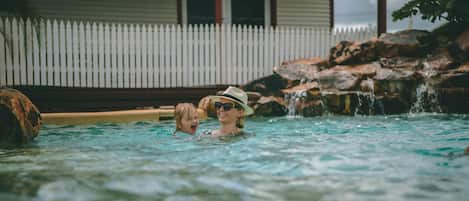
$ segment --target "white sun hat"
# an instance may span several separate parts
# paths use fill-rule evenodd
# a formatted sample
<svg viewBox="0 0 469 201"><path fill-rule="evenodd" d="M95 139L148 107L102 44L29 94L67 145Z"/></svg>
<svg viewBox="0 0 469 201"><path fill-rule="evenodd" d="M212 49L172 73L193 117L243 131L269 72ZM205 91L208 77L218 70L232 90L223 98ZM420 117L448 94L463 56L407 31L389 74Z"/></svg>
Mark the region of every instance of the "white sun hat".
<svg viewBox="0 0 469 201"><path fill-rule="evenodd" d="M215 101L219 101L221 99L226 99L234 102L240 105L244 110L244 116L247 116L253 114L253 109L247 105L248 101L248 97L245 91L242 90L238 88L231 86L230 86L219 96L210 96L210 99Z"/></svg>

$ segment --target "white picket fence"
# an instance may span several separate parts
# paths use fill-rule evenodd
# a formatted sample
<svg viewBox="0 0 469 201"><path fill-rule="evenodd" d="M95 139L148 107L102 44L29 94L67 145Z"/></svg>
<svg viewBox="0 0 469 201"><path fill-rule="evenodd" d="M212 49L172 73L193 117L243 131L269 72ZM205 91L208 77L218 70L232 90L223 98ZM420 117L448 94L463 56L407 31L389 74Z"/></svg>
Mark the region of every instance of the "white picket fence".
<svg viewBox="0 0 469 201"><path fill-rule="evenodd" d="M181 25L151 25L104 23L50 20L26 20L11 18L0 18L0 30L4 31L6 37L0 33L0 86L47 86L70 87L115 88L161 88L207 86L212 85L241 84L271 74L273 69L283 61L316 56L327 57L330 47L342 40L366 40L376 35L376 30L372 28L341 29L332 32L327 28L305 27L261 27L226 25L203 25L197 26Z"/></svg>

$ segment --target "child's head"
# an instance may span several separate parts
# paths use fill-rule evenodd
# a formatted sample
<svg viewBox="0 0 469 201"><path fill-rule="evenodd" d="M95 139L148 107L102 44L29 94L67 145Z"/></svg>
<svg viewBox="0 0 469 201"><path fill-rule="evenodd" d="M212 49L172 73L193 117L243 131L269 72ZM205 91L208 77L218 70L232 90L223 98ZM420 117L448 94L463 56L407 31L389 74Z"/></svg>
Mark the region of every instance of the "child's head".
<svg viewBox="0 0 469 201"><path fill-rule="evenodd" d="M197 128L199 124L198 114L197 110L193 104L189 103L181 103L176 105L174 119L175 117L176 123L176 131L180 131L191 134L195 134Z"/></svg>

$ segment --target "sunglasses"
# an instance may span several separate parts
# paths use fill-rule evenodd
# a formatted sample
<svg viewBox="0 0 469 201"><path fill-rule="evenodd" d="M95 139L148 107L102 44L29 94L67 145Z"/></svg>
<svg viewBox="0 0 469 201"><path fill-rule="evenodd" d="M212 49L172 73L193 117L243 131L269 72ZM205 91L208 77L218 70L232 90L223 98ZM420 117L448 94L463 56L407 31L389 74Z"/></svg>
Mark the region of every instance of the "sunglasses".
<svg viewBox="0 0 469 201"><path fill-rule="evenodd" d="M228 111L232 109L233 108L241 109L239 108L241 107L234 103L227 103L215 102L214 105L217 110L223 107L224 111Z"/></svg>

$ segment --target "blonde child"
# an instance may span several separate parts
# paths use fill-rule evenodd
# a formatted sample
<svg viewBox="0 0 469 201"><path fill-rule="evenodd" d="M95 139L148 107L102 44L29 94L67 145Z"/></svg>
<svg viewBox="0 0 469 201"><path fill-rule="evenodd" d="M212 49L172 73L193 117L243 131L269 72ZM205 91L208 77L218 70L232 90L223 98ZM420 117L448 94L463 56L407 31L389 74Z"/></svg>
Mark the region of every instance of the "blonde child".
<svg viewBox="0 0 469 201"><path fill-rule="evenodd" d="M174 117L176 121L176 129L173 134L175 134L179 131L193 135L195 134L197 129L199 125L199 121L198 114L197 110L193 104L189 103L181 103L176 105L175 109L175 113Z"/></svg>

